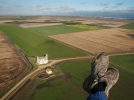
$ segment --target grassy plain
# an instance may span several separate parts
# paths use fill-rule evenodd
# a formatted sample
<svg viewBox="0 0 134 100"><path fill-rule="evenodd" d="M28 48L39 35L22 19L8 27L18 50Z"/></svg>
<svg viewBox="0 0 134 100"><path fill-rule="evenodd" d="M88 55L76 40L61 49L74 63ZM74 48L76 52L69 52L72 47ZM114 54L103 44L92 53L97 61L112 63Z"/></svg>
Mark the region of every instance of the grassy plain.
<svg viewBox="0 0 134 100"><path fill-rule="evenodd" d="M130 54L128 55L124 55L112 56L110 57L110 61L111 61L118 64L119 65L120 65L134 71L134 54Z"/></svg>
<svg viewBox="0 0 134 100"><path fill-rule="evenodd" d="M50 55L49 56L49 57L54 58L63 58L70 57L83 56L88 55L74 48L72 48L60 43L49 39L38 34L36 34L32 32L19 27L15 25L0 25L0 30L1 30L16 44L20 47L22 51L28 55L33 56L42 56L46 54Z"/></svg>
<svg viewBox="0 0 134 100"><path fill-rule="evenodd" d="M134 79L133 77L134 73L131 72L114 65L110 64L109 68L110 67L114 67L118 69L120 73L120 77L118 82L117 83L110 91L110 95L109 100L125 100L127 99L132 100L134 99L133 94L134 96L134 89L133 85L134 83ZM70 77L66 78L70 81L75 85L79 87L80 88L82 88L82 85L84 80L90 73L90 62L89 60L85 60L83 61L76 61L66 62L59 65L61 69L64 73L66 73L67 77L69 75ZM133 64L133 62L130 63ZM132 57L131 59L133 59Z"/></svg>
<svg viewBox="0 0 134 100"><path fill-rule="evenodd" d="M84 31L93 30L97 30L106 28L106 27L91 25L77 24L65 24L61 25L57 25L51 26L46 26L33 28L29 28L31 31L43 34L44 35L49 35L58 34L62 34L76 32Z"/></svg>
<svg viewBox="0 0 134 100"><path fill-rule="evenodd" d="M65 79L61 77L56 78L48 81L47 82L43 82L37 86L32 94L28 100L35 100L38 98L40 98L40 100L51 100L55 98L55 99L62 100L68 100L66 99L73 100L75 99L80 100L85 100L88 95L88 93L87 95L83 89L82 90L82 85L85 78L90 74L91 60L79 60L77 61L71 61L62 63L57 66L56 67L60 68L65 74ZM134 99L133 94L134 96L134 86L133 88L134 81L134 77L133 79L134 73L119 67L111 64L110 65L109 67L114 67L118 69L120 73L120 77L118 82L117 83L110 91L110 93L109 100L124 100L129 99L127 100L132 100ZM69 85L68 81L76 87L76 89L70 85ZM111 57L110 56L110 60L117 59L119 58L117 57L115 58ZM81 91L79 94L78 90ZM124 56L125 59L127 57L125 56ZM133 59L131 56L131 60ZM121 57L123 58L123 56Z"/></svg>
<svg viewBox="0 0 134 100"><path fill-rule="evenodd" d="M76 90L61 77L56 77L58 78L51 79L46 82L40 82L35 89L31 96L30 95L28 99L27 97L27 100L73 100L77 99L78 100L82 100L86 99L86 96L81 94L80 92Z"/></svg>
<svg viewBox="0 0 134 100"><path fill-rule="evenodd" d="M134 30L134 23L131 23L121 26L121 28L131 29Z"/></svg>
<svg viewBox="0 0 134 100"><path fill-rule="evenodd" d="M73 61L62 63L59 65L60 69L66 74L66 78L77 86L80 87L81 87L83 83L86 76L88 76L88 75L90 72L91 65L91 61L89 60L82 60L78 61Z"/></svg>
<svg viewBox="0 0 134 100"><path fill-rule="evenodd" d="M56 69L61 70L65 73L65 76L61 76L54 78L51 79L46 81L37 80L38 84L35 88L35 89L31 95L26 99L29 100L47 100L75 100L73 99L82 100L86 100L86 97L89 95L81 87L85 77L91 72L88 70L87 70L86 74L84 73L86 70L87 69L89 69L90 63L90 61L88 60L81 60L79 61L71 61L63 63L58 66L56 66ZM69 83L67 82L70 82L74 84L72 85ZM73 87L75 86L76 88Z"/></svg>

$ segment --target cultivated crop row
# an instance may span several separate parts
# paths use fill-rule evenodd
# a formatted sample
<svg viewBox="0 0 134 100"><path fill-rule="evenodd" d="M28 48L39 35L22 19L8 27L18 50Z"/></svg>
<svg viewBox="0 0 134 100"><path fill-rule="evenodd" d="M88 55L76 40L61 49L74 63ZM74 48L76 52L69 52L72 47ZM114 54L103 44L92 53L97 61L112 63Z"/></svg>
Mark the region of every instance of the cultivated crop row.
<svg viewBox="0 0 134 100"><path fill-rule="evenodd" d="M104 51L109 53L126 52L133 51L134 49L134 45L133 45L134 43L133 38L128 35L127 34L129 33L125 33L128 32L130 33L128 34L133 34L133 31L129 30L131 31L124 29L117 28L113 28L111 29L106 29L94 31L91 31L79 32L67 34L55 35L49 36L52 38L56 39L60 41L68 44L81 49L91 53L96 54L96 53Z"/></svg>

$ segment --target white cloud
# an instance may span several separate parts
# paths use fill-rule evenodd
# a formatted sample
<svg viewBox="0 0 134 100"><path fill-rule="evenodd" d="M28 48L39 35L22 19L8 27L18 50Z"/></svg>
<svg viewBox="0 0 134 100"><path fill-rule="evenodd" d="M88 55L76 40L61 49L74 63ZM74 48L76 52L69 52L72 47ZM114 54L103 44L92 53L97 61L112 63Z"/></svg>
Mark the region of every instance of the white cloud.
<svg viewBox="0 0 134 100"><path fill-rule="evenodd" d="M105 8L109 8L109 6L105 6Z"/></svg>
<svg viewBox="0 0 134 100"><path fill-rule="evenodd" d="M40 8L38 10L46 12L71 12L76 11L76 9L72 7L65 6L61 6L56 8L48 7L41 7L40 5ZM39 6L38 5L38 7L39 7Z"/></svg>
<svg viewBox="0 0 134 100"><path fill-rule="evenodd" d="M88 2L81 2L80 4L84 5L88 4Z"/></svg>
<svg viewBox="0 0 134 100"><path fill-rule="evenodd" d="M12 7L23 7L21 5L17 4Z"/></svg>
<svg viewBox="0 0 134 100"><path fill-rule="evenodd" d="M127 7L127 9L132 10L134 10L134 7Z"/></svg>
<svg viewBox="0 0 134 100"><path fill-rule="evenodd" d="M56 9L60 12L71 12L76 11L76 9L72 7L64 6L60 6L60 7Z"/></svg>
<svg viewBox="0 0 134 100"><path fill-rule="evenodd" d="M40 5L35 6L38 8L42 8L44 6Z"/></svg>
<svg viewBox="0 0 134 100"><path fill-rule="evenodd" d="M110 7L114 9L118 7L118 5L112 7Z"/></svg>
<svg viewBox="0 0 134 100"><path fill-rule="evenodd" d="M55 8L45 7L40 7L39 10L46 12L53 11L54 9Z"/></svg>
<svg viewBox="0 0 134 100"><path fill-rule="evenodd" d="M134 13L134 7L129 7L128 6L127 11Z"/></svg>
<svg viewBox="0 0 134 100"><path fill-rule="evenodd" d="M122 3L118 3L114 6L110 8L113 8L114 9L119 7L120 6L124 4Z"/></svg>
<svg viewBox="0 0 134 100"><path fill-rule="evenodd" d="M107 6L111 3L101 3L99 4L103 6Z"/></svg>
<svg viewBox="0 0 134 100"><path fill-rule="evenodd" d="M123 5L123 3L117 3L118 7L120 5Z"/></svg>

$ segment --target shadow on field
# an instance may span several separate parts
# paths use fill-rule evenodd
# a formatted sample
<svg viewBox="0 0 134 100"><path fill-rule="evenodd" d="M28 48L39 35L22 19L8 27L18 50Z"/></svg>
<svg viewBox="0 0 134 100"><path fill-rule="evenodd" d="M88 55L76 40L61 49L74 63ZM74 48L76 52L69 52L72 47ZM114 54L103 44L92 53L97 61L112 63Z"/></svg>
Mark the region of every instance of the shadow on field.
<svg viewBox="0 0 134 100"><path fill-rule="evenodd" d="M34 22L24 21L15 21L9 22L5 22L5 24L28 24L26 23L31 24L42 24L45 23L43 24L47 23L45 24L52 23L56 23L69 24L80 24L80 22L76 22L62 21L58 21L54 20L56 21L52 20L47 20L40 22L41 21L36 22L32 21Z"/></svg>
<svg viewBox="0 0 134 100"><path fill-rule="evenodd" d="M51 40L48 40L44 42L44 44L48 43L46 44L51 44L51 45L55 43L55 42Z"/></svg>
<svg viewBox="0 0 134 100"><path fill-rule="evenodd" d="M52 82L60 78L62 78L60 75L59 77L50 79L45 82L43 82L43 83L38 85L37 88L38 89L42 89L44 87L50 87L54 88L56 86L52 84Z"/></svg>
<svg viewBox="0 0 134 100"><path fill-rule="evenodd" d="M30 23L28 24L33 23L39 24L46 23L58 23L55 21L46 21L40 22L36 22L32 21L34 22L24 21L13 21L11 22L4 22L7 24L23 24Z"/></svg>
<svg viewBox="0 0 134 100"><path fill-rule="evenodd" d="M128 36L131 36L129 37L134 38L134 34L128 34Z"/></svg>
<svg viewBox="0 0 134 100"><path fill-rule="evenodd" d="M122 35L113 35L120 38L127 39L127 37Z"/></svg>
<svg viewBox="0 0 134 100"><path fill-rule="evenodd" d="M68 79L72 78L71 74L66 72L65 75L66 78Z"/></svg>
<svg viewBox="0 0 134 100"><path fill-rule="evenodd" d="M81 22L66 22L62 24L66 25L74 25L81 24Z"/></svg>

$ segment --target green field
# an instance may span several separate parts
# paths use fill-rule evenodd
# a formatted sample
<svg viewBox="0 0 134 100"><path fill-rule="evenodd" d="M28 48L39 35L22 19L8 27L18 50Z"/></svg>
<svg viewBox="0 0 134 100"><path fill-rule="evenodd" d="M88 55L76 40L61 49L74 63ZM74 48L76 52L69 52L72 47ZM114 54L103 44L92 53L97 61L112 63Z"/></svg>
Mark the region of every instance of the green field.
<svg viewBox="0 0 134 100"><path fill-rule="evenodd" d="M29 100L60 100L86 100L86 98L88 95L81 87L85 77L91 72L89 70L90 62L89 60L85 60L83 61L71 61L60 64L58 68L58 70L60 66L61 70L66 74L65 80L62 76L60 76L56 78L51 79L45 82L45 81L40 83L39 82L37 86L31 95L26 99ZM74 86L70 85L66 80L66 79L74 84ZM76 86L76 89L73 87ZM86 70L86 74L85 72Z"/></svg>
<svg viewBox="0 0 134 100"><path fill-rule="evenodd" d="M132 100L134 99L133 94L134 96L134 89L133 85L134 83L134 79L133 77L134 73L128 71L119 67L110 64L110 67L115 67L119 70L120 74L120 78L117 84L111 89L110 94L109 100L124 100L129 99L127 100ZM89 75L90 71L90 66L89 62L91 62L87 60L85 61L74 61L67 63L68 62L64 63L63 63L59 65L63 72L67 73L67 76L69 73L70 78L68 78L72 83L80 87L82 87L83 80L84 80L87 75Z"/></svg>
<svg viewBox="0 0 134 100"><path fill-rule="evenodd" d="M45 82L43 82L39 84L38 85L32 94L33 95L28 96L30 97L26 99L29 100L85 100L86 98L86 96L81 94L80 92L75 89L69 84L61 77L56 77L58 78L50 79L49 81Z"/></svg>
<svg viewBox="0 0 134 100"><path fill-rule="evenodd" d="M72 61L60 64L59 66L62 71L66 74L67 79L76 85L76 86L81 87L86 76L88 76L88 75L90 72L91 65L91 61L89 60L82 60L80 61Z"/></svg>
<svg viewBox="0 0 134 100"><path fill-rule="evenodd" d="M129 99L127 100L132 100L134 99L133 94L134 96L134 86L133 88L134 81L134 77L133 79L134 73L128 71L119 67L110 64L110 67L114 67L118 69L120 73L120 77L118 82L110 91L110 95L109 100L124 100ZM91 62L87 60L85 61L75 61L63 63L59 65L63 72L67 73L67 76L69 73L70 78L68 78L72 83L76 85L80 88L82 88L83 80L84 82L85 77L89 75L90 71L90 66L89 62Z"/></svg>
<svg viewBox="0 0 134 100"><path fill-rule="evenodd" d="M105 27L104 27L92 25L77 24L64 24L62 25L58 25L50 26L46 26L33 28L29 28L31 31L43 34L44 35L49 35L58 34L62 34L74 32L86 31L91 30L97 30L107 28Z"/></svg>
<svg viewBox="0 0 134 100"><path fill-rule="evenodd" d="M49 56L49 57L54 58L63 58L70 57L83 56L88 55L84 53L79 50L75 49L76 48L69 47L65 45L60 43L47 38L40 35L27 30L19 27L15 25L0 25L0 30L4 32L14 43L18 45L25 54L32 56L42 56L46 54L50 55Z"/></svg>
<svg viewBox="0 0 134 100"><path fill-rule="evenodd" d="M110 57L110 61L117 63L117 64L127 68L134 71L134 54L129 54L131 55L124 55L112 56Z"/></svg>
<svg viewBox="0 0 134 100"><path fill-rule="evenodd" d="M131 29L134 30L134 23L131 23L121 26L121 28Z"/></svg>
<svg viewBox="0 0 134 100"><path fill-rule="evenodd" d="M82 88L82 85L85 78L90 74L91 60L82 60L78 61L71 61L62 63L55 67L59 67L65 74L66 79L62 79L61 77L51 80L47 82L43 82L43 83L38 85L35 89L31 96L30 96L28 100L37 100L37 98L40 98L40 100L51 100L54 98L58 98L58 100L68 100L65 98L68 98L70 100L75 100L73 99L81 100L85 100L87 95ZM133 88L134 81L134 77L133 79L134 73L119 67L111 64L110 65L109 67L114 67L118 69L120 73L119 81L117 83L110 91L110 95L108 100L126 100L126 99L130 100L134 100L134 86ZM67 80L73 84L77 89L72 88L72 86L68 84ZM125 62L124 63L128 61L122 59L127 58L130 56L122 56L122 58L119 58L121 59ZM117 59L119 59L118 56L115 57L117 58L110 57L110 60ZM80 90L81 92L81 94L77 91ZM134 57L129 58L132 60L133 58ZM119 64L121 63L119 62L115 62ZM131 62L130 62L131 64L133 63ZM71 95L70 93L71 90Z"/></svg>

